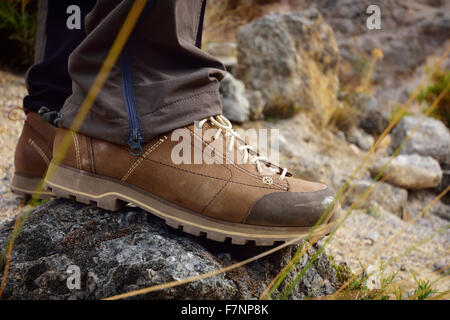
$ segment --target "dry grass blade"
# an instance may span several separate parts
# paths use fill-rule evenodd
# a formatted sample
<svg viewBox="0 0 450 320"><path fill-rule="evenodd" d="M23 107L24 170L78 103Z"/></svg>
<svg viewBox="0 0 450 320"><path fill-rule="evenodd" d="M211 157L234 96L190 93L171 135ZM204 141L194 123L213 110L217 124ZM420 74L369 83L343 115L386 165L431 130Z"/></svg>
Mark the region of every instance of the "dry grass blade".
<svg viewBox="0 0 450 320"><path fill-rule="evenodd" d="M134 0L133 5L112 46L94 82L80 108L70 128L71 131L78 131L91 108L99 93L122 51L148 0ZM71 136L69 131L63 138L61 143L56 151L52 160L55 165L59 164L67 152L71 143ZM39 199L43 192L43 181L38 185L40 185L33 193L32 199ZM5 268L2 284L2 291L6 284L6 280L8 272L8 268ZM8 262L10 259L15 238L15 236L9 245ZM14 233L17 234L20 232L19 223L21 219L16 219L17 230L15 226ZM47 176L50 177L54 174L54 170L50 170L51 166L47 172Z"/></svg>
<svg viewBox="0 0 450 320"><path fill-rule="evenodd" d="M275 277L269 284L261 295L259 299L262 300L266 296L270 297L274 290L276 290L271 288L279 284L283 281L284 277L294 266L297 262L304 254L317 240L317 238L313 238L306 248L300 248L291 260ZM355 176L358 182L362 177L364 173L370 165L375 160L377 155L383 149L378 149L372 162L368 162L366 166L361 170L360 175ZM341 199L339 199L341 203L346 199L348 195L352 192L356 185L352 185L343 195ZM333 214L336 208L333 208L329 215L328 215L324 221L326 224L330 218Z"/></svg>
<svg viewBox="0 0 450 320"><path fill-rule="evenodd" d="M424 120L424 118L412 131L404 140L387 162L374 179L377 180L381 177L387 168L393 160L400 152L415 133L419 129L422 124ZM448 85L435 100L431 106L427 109L426 115L430 114L447 93L450 85ZM281 272L276 276L277 280L275 284L271 283L276 287L278 287L286 276L289 268L282 273ZM306 249L302 251L300 257L303 256L304 252L316 242L312 240ZM297 259L297 255L295 255L296 260L292 259L294 263L290 264L290 269L294 264ZM276 289L272 288L268 295L269 296ZM262 299L269 289L266 289L265 293L259 298ZM311 262L304 268L308 268L312 262ZM300 273L302 276L306 271L306 270ZM349 183L347 181L346 185ZM341 224L337 227L339 228ZM293 286L288 286L291 288ZM368 154L369 156L370 150Z"/></svg>
<svg viewBox="0 0 450 320"><path fill-rule="evenodd" d="M255 256L238 263L204 274L180 280L170 282L145 288L127 293L114 296L104 299L105 300L115 300L127 298L148 293L156 291L174 287L186 284L227 272L243 266L247 264L262 258L278 251L290 245L294 244L300 240L298 239L294 239L285 243Z"/></svg>
<svg viewBox="0 0 450 320"><path fill-rule="evenodd" d="M0 287L0 299L1 299L4 289L6 285L6 281L13 249L15 238L16 238L19 231L19 227L21 223L21 221L22 213L21 215L22 206L18 208L19 212L15 221L13 231L11 237L9 241L8 249L6 255L6 260L2 279ZM0 262L0 268L3 263L3 259L1 259Z"/></svg>
<svg viewBox="0 0 450 320"><path fill-rule="evenodd" d="M135 0L132 8L102 67L96 79L80 109L72 125L71 129L77 131L81 125L94 102L105 81L121 52L123 47L127 40L144 7L147 2L146 0ZM239 267L273 253L281 249L298 241L298 238L260 254L254 257L228 267L209 273L186 279L167 283L139 290L108 298L111 300L124 298L177 286L192 282L226 272ZM393 120L371 149L363 160L361 164L347 182L342 191L338 194L338 198L340 197L357 174L364 166L386 135L401 118L401 111L398 116ZM61 147L57 152L55 158L55 162L60 162L68 148L70 141L70 137L66 136L63 140ZM404 111L416 96L412 96L402 108ZM441 61L449 54L450 47L441 59ZM43 190L36 190L35 195L40 195ZM4 278L6 279L7 272L4 272ZM435 72L432 72L427 76L429 77ZM49 172L50 176L54 172Z"/></svg>
<svg viewBox="0 0 450 320"><path fill-rule="evenodd" d="M287 298L290 293L294 288L295 286L301 279L312 264L323 251L325 247L331 240L333 238L337 231L343 224L350 215L355 207L362 201L364 201L370 194L376 190L380 183L384 182L387 177L383 177L382 179L378 181L373 185L369 186L359 198L345 212L344 216L338 224L334 231L330 234L323 245L319 248L315 254L309 261L306 266L302 269L295 279L288 285L286 291L285 289L281 295L281 298ZM317 242L317 238L309 243L310 246ZM302 256L306 251L304 249Z"/></svg>
<svg viewBox="0 0 450 320"><path fill-rule="evenodd" d="M384 290L379 290L381 291L373 295L373 300L380 298L380 296L388 294L387 290L387 286ZM397 288L399 288L403 286L409 279L403 279L402 281L393 283L393 287L394 286ZM444 257L439 257L430 262L425 265L425 268L429 268L431 266L436 262L442 259ZM389 264L393 263L396 259L393 259L395 260L390 263Z"/></svg>
<svg viewBox="0 0 450 320"><path fill-rule="evenodd" d="M392 120L371 148L363 159L361 163L355 170L351 176L339 191L336 197L336 201L341 201L341 198L344 192L358 175L358 173L362 171L362 169L367 167L366 163L368 162L373 154L384 141L386 136L392 129L402 118L403 113L418 94L421 88L439 68L440 65L450 52L450 46L435 64L432 70L421 83L414 92ZM286 276L286 274L298 258L297 252L292 260L294 262L285 270L280 272L266 289L259 299L263 299L268 293L269 295L276 289L272 289L272 286L278 286ZM437 105L438 101L445 95L441 94L432 105ZM325 215L331 216L328 212L328 208L321 218L318 223L322 222L322 217ZM392 160L392 158L380 172L383 173ZM308 248L315 243L311 242ZM398 148L402 148L405 145L403 144ZM306 250L303 250L302 256ZM448 87L444 90L447 91ZM308 239L310 239L309 235Z"/></svg>

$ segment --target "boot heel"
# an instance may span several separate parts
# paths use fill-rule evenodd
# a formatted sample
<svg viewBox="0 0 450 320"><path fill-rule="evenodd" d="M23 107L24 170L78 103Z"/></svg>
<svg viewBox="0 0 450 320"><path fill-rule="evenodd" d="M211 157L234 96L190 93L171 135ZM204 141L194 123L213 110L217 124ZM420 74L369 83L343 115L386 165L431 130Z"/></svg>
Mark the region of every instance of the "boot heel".
<svg viewBox="0 0 450 320"><path fill-rule="evenodd" d="M30 176L22 174L15 172L13 178L11 185L11 190L17 197L26 201L30 199L35 192L39 189L41 189L42 178L38 177ZM40 199L51 199L54 195L44 186L40 195Z"/></svg>
<svg viewBox="0 0 450 320"><path fill-rule="evenodd" d="M104 184L95 177L90 176L88 172L84 172L76 169L69 169L62 166L55 166L52 162L50 164L52 175L45 178L45 186L49 189L58 197L69 199L89 205L94 204L100 208L112 211L117 211L123 209L127 203L117 198L117 196L108 190L105 190Z"/></svg>

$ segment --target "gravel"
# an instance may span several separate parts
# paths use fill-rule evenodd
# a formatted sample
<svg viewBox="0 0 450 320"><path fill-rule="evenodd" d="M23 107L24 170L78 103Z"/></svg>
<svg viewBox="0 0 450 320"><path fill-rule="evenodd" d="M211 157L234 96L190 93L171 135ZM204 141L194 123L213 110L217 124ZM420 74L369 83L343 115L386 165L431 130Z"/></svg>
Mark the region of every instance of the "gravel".
<svg viewBox="0 0 450 320"><path fill-rule="evenodd" d="M22 99L27 93L23 76L18 76L0 70L0 182L0 220L13 217L16 213L19 202L14 194L10 190L9 186L14 172L14 150L20 134L22 126L22 121L25 117L22 111L18 109L22 107Z"/></svg>

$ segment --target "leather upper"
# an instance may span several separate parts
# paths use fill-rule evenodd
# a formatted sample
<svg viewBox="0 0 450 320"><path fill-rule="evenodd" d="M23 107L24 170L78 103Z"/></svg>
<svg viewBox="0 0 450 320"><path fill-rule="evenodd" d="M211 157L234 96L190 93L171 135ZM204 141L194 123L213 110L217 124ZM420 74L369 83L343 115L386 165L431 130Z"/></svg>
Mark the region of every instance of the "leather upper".
<svg viewBox="0 0 450 320"><path fill-rule="evenodd" d="M139 157L131 156L128 147L93 138L61 128L56 135L55 144L55 153L65 134L71 135L72 144L63 160L62 164L99 175L106 176L149 192L172 203L216 219L237 223L254 223L260 225L273 225L273 221L279 219L270 215L262 215L259 219L254 216L261 211L260 207L273 201L277 203L283 202L291 194L304 194L291 201L296 203L306 201L324 201L319 197L331 195L325 185L292 178L279 179L279 175L272 172L260 175L255 164L238 164L236 160L244 155L235 147L235 157L222 164L174 164L171 159L171 153L180 141L172 141L170 134L161 136L143 145L143 154ZM278 224L289 226L310 224L314 219L313 212L301 218L301 214L295 219L280 219ZM182 129L186 135L190 137L192 150L201 148L204 155L209 143L194 143L196 136L193 125ZM276 216L286 215L282 205L274 205L277 209L273 211ZM271 177L272 184L265 183L264 177ZM293 215L290 210L287 215ZM298 207L302 213L303 208ZM279 194L283 195L280 199Z"/></svg>
<svg viewBox="0 0 450 320"><path fill-rule="evenodd" d="M57 129L51 125L42 121L41 117L37 113L29 112L25 121L24 126L15 151L14 161L15 165L15 172L20 174L38 177L43 177L45 174L52 157L53 142L56 134Z"/></svg>

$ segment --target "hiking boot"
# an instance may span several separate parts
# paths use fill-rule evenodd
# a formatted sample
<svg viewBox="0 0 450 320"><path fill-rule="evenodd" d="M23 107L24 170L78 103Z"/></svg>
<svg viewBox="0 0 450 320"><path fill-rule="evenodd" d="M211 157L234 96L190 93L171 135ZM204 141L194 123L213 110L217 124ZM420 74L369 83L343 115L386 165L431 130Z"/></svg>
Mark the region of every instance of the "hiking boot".
<svg viewBox="0 0 450 320"><path fill-rule="evenodd" d="M41 116L36 113L29 112L25 121L22 132L16 147L14 159L15 170L11 186L12 191L20 197L26 199L33 195L38 188L42 183L46 173L52 157L53 142L56 134L57 128L47 123L43 122ZM50 198L52 193L44 190L40 196L42 198Z"/></svg>
<svg viewBox="0 0 450 320"><path fill-rule="evenodd" d="M55 139L54 156L65 135L70 135L72 143L61 163L49 164L54 174L46 176L46 184L56 196L75 199L80 202L88 204L93 203L102 208L114 211L122 208L124 204L131 203L163 219L170 226L198 236L203 235L212 240L223 241L230 237L232 243L239 244L253 242L257 245L271 245L275 242L306 238L324 212L334 204L335 193L325 185L292 178L286 169L274 167L245 144L232 129L228 120L222 116L215 116L178 130L177 134L189 139L189 146L193 152L200 151L207 163L222 159L224 163L200 164L173 163L173 153L179 154L179 137L164 135L142 145L142 152L138 157L126 146L119 145L60 128ZM313 234L322 237L331 231L341 210L337 203L331 219L322 221ZM222 144L227 152L209 152L213 143ZM201 138L208 129L215 133L212 142ZM189 153L183 155L191 161L195 155ZM229 157L229 151L234 151Z"/></svg>

